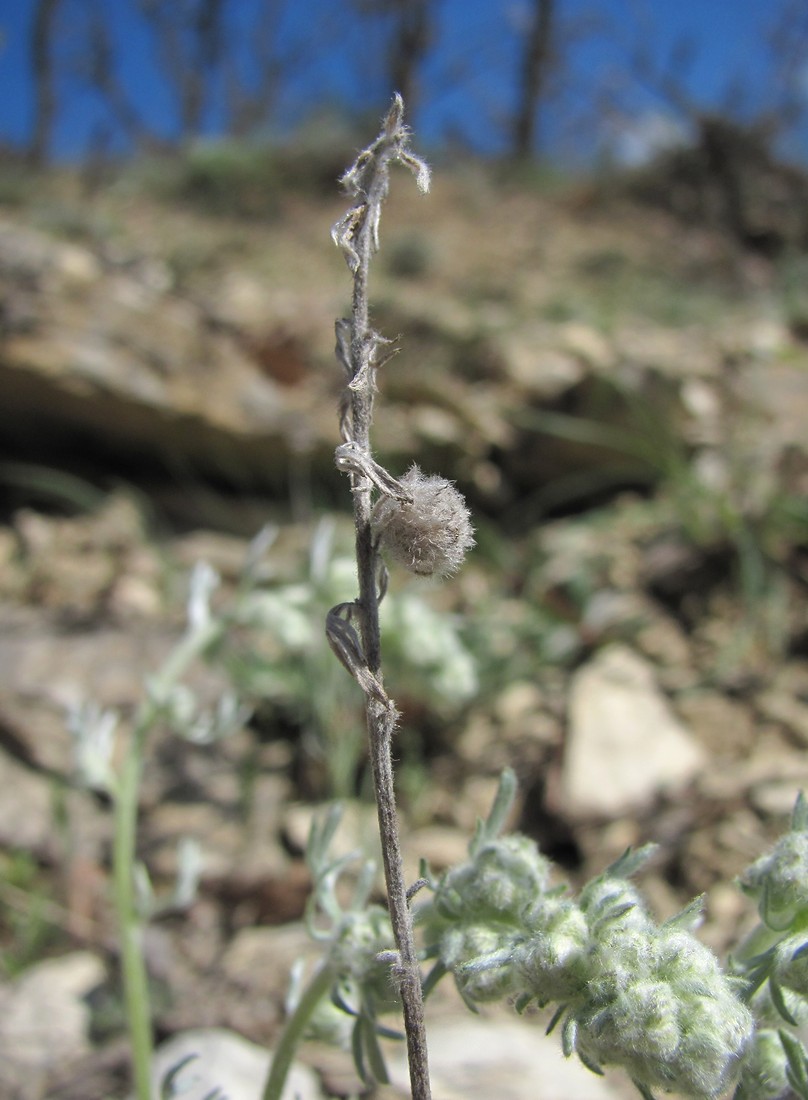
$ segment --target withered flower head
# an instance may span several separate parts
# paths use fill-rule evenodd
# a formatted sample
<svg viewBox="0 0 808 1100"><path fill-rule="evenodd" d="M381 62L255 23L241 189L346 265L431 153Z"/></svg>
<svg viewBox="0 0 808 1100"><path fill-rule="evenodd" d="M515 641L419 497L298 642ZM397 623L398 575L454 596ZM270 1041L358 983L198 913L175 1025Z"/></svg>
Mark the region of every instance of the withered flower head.
<svg viewBox="0 0 808 1100"><path fill-rule="evenodd" d="M403 501L384 495L375 506L373 514L373 527L382 547L392 560L414 573L425 576L447 576L457 571L474 542L470 513L462 495L451 482L439 476L427 476L414 464L400 480L411 500Z"/></svg>

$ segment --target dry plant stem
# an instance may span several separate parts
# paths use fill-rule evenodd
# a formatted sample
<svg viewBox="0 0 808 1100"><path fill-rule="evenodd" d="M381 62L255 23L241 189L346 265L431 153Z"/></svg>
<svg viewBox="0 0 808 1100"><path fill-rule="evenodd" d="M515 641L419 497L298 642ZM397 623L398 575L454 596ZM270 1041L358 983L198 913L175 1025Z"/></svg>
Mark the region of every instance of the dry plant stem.
<svg viewBox="0 0 808 1100"><path fill-rule="evenodd" d="M416 951L403 871L394 786L391 745L397 714L391 700L383 701L366 692L366 716L390 915L400 960L396 970L402 1001L413 1100L427 1100L431 1098L420 969ZM377 163L364 194L364 206L351 237L358 261L354 269L350 353L351 360L350 407L352 439L363 453L370 456L370 434L375 386L375 355L380 339L369 326L368 271L374 244L374 223L386 193L388 162L398 158L393 138L398 137L391 118L396 111L400 124L401 103L396 101L385 126L391 138L390 146L376 151ZM360 474L352 474L359 595L359 617L365 662L370 673L381 683L381 652L377 582L379 563L371 528L371 480Z"/></svg>

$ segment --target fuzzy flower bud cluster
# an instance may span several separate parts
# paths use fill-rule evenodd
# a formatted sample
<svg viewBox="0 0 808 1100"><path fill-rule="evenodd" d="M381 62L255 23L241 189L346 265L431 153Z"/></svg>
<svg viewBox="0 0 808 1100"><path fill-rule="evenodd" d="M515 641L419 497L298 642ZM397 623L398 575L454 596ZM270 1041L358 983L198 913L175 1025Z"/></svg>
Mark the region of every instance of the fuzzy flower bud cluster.
<svg viewBox="0 0 808 1100"><path fill-rule="evenodd" d="M792 1094L808 1098L808 1057L802 1042L808 1017L808 804L801 794L794 809L790 831L775 844L771 851L752 864L739 879L740 887L757 902L761 923L749 936L738 952L734 961L736 973L745 980L752 996L752 1006L760 1025L751 1048L737 1094L738 1100L779 1100L791 1085Z"/></svg>
<svg viewBox="0 0 808 1100"><path fill-rule="evenodd" d="M691 935L698 913L692 909L660 927L653 922L634 888L622 878L608 874L585 889L579 901L589 929L585 984L570 1005L564 1031L568 1040L587 1065L622 1065L637 1084L647 1089L662 1088L691 1098L713 1098L722 1095L738 1073L741 1058L752 1036L753 1016L739 998L739 989L723 974L714 955Z"/></svg>
<svg viewBox="0 0 808 1100"><path fill-rule="evenodd" d="M414 464L401 480L400 484L408 499L384 495L374 509L372 520L374 532L389 557L413 573L426 576L448 576L457 571L474 542L469 510L462 495L451 482L439 476L427 476Z"/></svg>
<svg viewBox="0 0 808 1100"><path fill-rule="evenodd" d="M757 901L762 921L770 928L782 931L801 915L808 915L808 831L793 831L783 836L769 853L759 859L746 870L740 880L741 889Z"/></svg>
<svg viewBox="0 0 808 1100"><path fill-rule="evenodd" d="M775 1028L759 1028L756 1033L750 1050L745 1060L743 1076L733 1100L777 1100L784 1095L787 1089L786 1058L780 1038Z"/></svg>
<svg viewBox="0 0 808 1100"><path fill-rule="evenodd" d="M583 1062L598 1073L603 1065L622 1065L645 1094L655 1087L700 1100L713 1100L723 1094L736 1077L754 1028L751 1013L739 999L737 984L723 974L714 955L691 935L699 914L695 906L661 927L652 920L634 887L625 878L647 857L647 851L625 858L585 888L577 901L548 889L549 865L526 838L510 837L488 841L466 864L451 870L437 886L432 908L440 958L468 1000L484 1001L503 996L515 998L517 1005L557 1003L565 1053L577 1052Z"/></svg>
<svg viewBox="0 0 808 1100"><path fill-rule="evenodd" d="M391 975L389 962L384 961L384 954L393 950L395 945L387 911L379 906L369 905L363 909L351 910L344 914L335 929L330 955L330 964L341 979L362 988L365 996L373 995L375 1001L388 1008L397 1001Z"/></svg>
<svg viewBox="0 0 808 1100"><path fill-rule="evenodd" d="M512 835L491 840L478 848L470 861L452 868L438 886L434 900L435 930L440 937L440 957L444 966L453 973L459 990L467 1000L480 1002L500 999L515 992L516 972L513 965L513 955L522 935L525 913L535 898L546 891L551 866L528 838Z"/></svg>

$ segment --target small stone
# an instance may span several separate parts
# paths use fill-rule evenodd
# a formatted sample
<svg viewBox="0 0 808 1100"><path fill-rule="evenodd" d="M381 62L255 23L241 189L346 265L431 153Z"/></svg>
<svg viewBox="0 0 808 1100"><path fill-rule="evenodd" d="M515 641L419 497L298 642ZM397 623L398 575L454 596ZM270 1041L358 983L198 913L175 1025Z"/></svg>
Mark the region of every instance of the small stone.
<svg viewBox="0 0 808 1100"><path fill-rule="evenodd" d="M750 802L757 811L773 820L787 821L793 809L800 790L805 788L808 775L805 769L801 768L801 774L796 774L762 783L750 791Z"/></svg>
<svg viewBox="0 0 808 1100"><path fill-rule="evenodd" d="M156 1051L153 1064L152 1087L154 1096L160 1096L161 1082L172 1069L185 1060L189 1059L176 1077L177 1092L185 1100L199 1100L212 1095L225 1096L230 1100L260 1100L271 1061L270 1052L225 1029L207 1028L182 1032L172 1037ZM291 1067L281 1100L323 1100L315 1073L304 1067L296 1064Z"/></svg>
<svg viewBox="0 0 808 1100"><path fill-rule="evenodd" d="M543 701L542 693L537 685L529 681L514 681L501 691L494 702L494 714L501 725L507 729L516 725L520 726L537 712L541 712Z"/></svg>
<svg viewBox="0 0 808 1100"><path fill-rule="evenodd" d="M423 439L436 444L461 443L465 432L464 426L456 416L445 410L429 405L420 405L412 411L412 424L414 432Z"/></svg>
<svg viewBox="0 0 808 1100"><path fill-rule="evenodd" d="M0 788L4 792L0 801L0 844L4 849L33 851L42 854L53 843L54 825L53 794L49 780L22 765L0 750Z"/></svg>
<svg viewBox="0 0 808 1100"><path fill-rule="evenodd" d="M570 322L562 327L559 341L564 349L577 357L588 367L598 370L607 370L615 364L615 353L607 338L590 326L577 322Z"/></svg>
<svg viewBox="0 0 808 1100"><path fill-rule="evenodd" d="M692 655L685 632L674 619L657 613L652 615L649 622L640 629L636 637L636 643L643 655L649 658L658 666L665 671L666 682L675 679L679 681L693 680L693 672L691 665Z"/></svg>
<svg viewBox="0 0 808 1100"><path fill-rule="evenodd" d="M785 690L775 688L762 694L757 700L760 710L764 717L784 727L803 745L808 745L808 704Z"/></svg>
<svg viewBox="0 0 808 1100"><path fill-rule="evenodd" d="M425 860L433 872L441 872L452 866L468 860L469 833L461 829L449 826L434 825L421 828L408 835L405 857L405 877L407 882L414 882L418 877L420 859Z"/></svg>
<svg viewBox="0 0 808 1100"><path fill-rule="evenodd" d="M672 792L691 781L705 763L705 753L675 716L656 684L653 667L625 645L611 645L575 674L570 692L568 740L562 774L563 811L573 817L615 817L649 805L661 791Z"/></svg>
<svg viewBox="0 0 808 1100"><path fill-rule="evenodd" d="M13 985L0 987L0 1092L17 1100L38 1100L46 1091L41 1087L49 1073L88 1053L90 1049L88 1038L91 1011L84 998L104 981L105 971L102 962L89 952L77 952L39 963L26 970Z"/></svg>
<svg viewBox="0 0 808 1100"><path fill-rule="evenodd" d="M73 244L63 244L58 248L54 250L54 257L58 274L66 290L81 289L97 281L104 274L101 264L94 254L87 249Z"/></svg>
<svg viewBox="0 0 808 1100"><path fill-rule="evenodd" d="M546 400L555 400L575 387L584 378L585 368L580 358L570 351L548 348L548 332L545 326L533 324L502 335L500 339L500 350L508 378L526 394Z"/></svg>
<svg viewBox="0 0 808 1100"><path fill-rule="evenodd" d="M318 952L318 946L314 943L302 924L295 923L278 927L247 927L237 932L225 950L221 960L221 974L240 988L260 992L263 998L275 998L282 1003L288 991L291 967L297 959L308 959Z"/></svg>
<svg viewBox="0 0 808 1100"><path fill-rule="evenodd" d="M429 1058L434 1095L442 1100L466 1100L470 1097L495 1097L499 1100L535 1100L539 1081L541 1100L616 1100L622 1093L615 1084L616 1074L610 1072L608 1080L595 1076L575 1058L564 1059L558 1035L546 1036L543 1032L547 1021L543 1013L539 1021L521 1021L493 1011L487 1013L485 1020L437 1021L429 1029ZM389 1059L390 1076L395 1091L384 1091L383 1097L410 1096L406 1063L400 1052L396 1050Z"/></svg>
<svg viewBox="0 0 808 1100"><path fill-rule="evenodd" d="M755 746L758 734L754 717L750 710L740 703L716 691L702 690L682 694L677 700L677 711L700 741L716 755L732 759L746 757Z"/></svg>

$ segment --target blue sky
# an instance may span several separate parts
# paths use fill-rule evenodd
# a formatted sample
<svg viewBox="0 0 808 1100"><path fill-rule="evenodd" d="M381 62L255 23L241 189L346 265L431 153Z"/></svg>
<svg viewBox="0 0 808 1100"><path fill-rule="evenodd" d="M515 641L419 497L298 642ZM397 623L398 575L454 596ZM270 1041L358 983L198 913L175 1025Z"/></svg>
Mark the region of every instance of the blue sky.
<svg viewBox="0 0 808 1100"><path fill-rule="evenodd" d="M641 43L658 63L669 56L675 43L688 36L693 45L690 64L676 76L692 101L705 106L720 104L734 83L743 89L752 112L772 89L767 72L766 33L787 0L557 0L567 41L565 74L541 122L543 139L558 156L584 160L600 139L621 132L627 152L664 131L666 122L681 123L664 99L639 86L628 61ZM518 28L529 4L525 0L436 0L438 20L434 49L422 73L422 96L412 118L422 142L435 148L458 138L483 152L502 152L516 84ZM316 109L379 112L385 92L382 56L384 27L357 20L347 0L289 0L275 40L278 61L289 64L270 124L277 132ZM53 151L58 158L80 157L99 133L115 148L121 137L99 97L87 90L80 77L82 44L93 0L64 0L57 47L61 74ZM159 61L159 48L149 27L137 13L138 0L100 0L114 41L118 76L127 95L148 126L169 138L176 130L176 102ZM0 142L22 146L30 132L33 104L27 49L34 0L0 0L0 78L5 93L0 98ZM231 0L228 28L243 77L250 73L250 28L261 0ZM212 137L222 130L226 117L221 86L213 90L205 128Z"/></svg>

